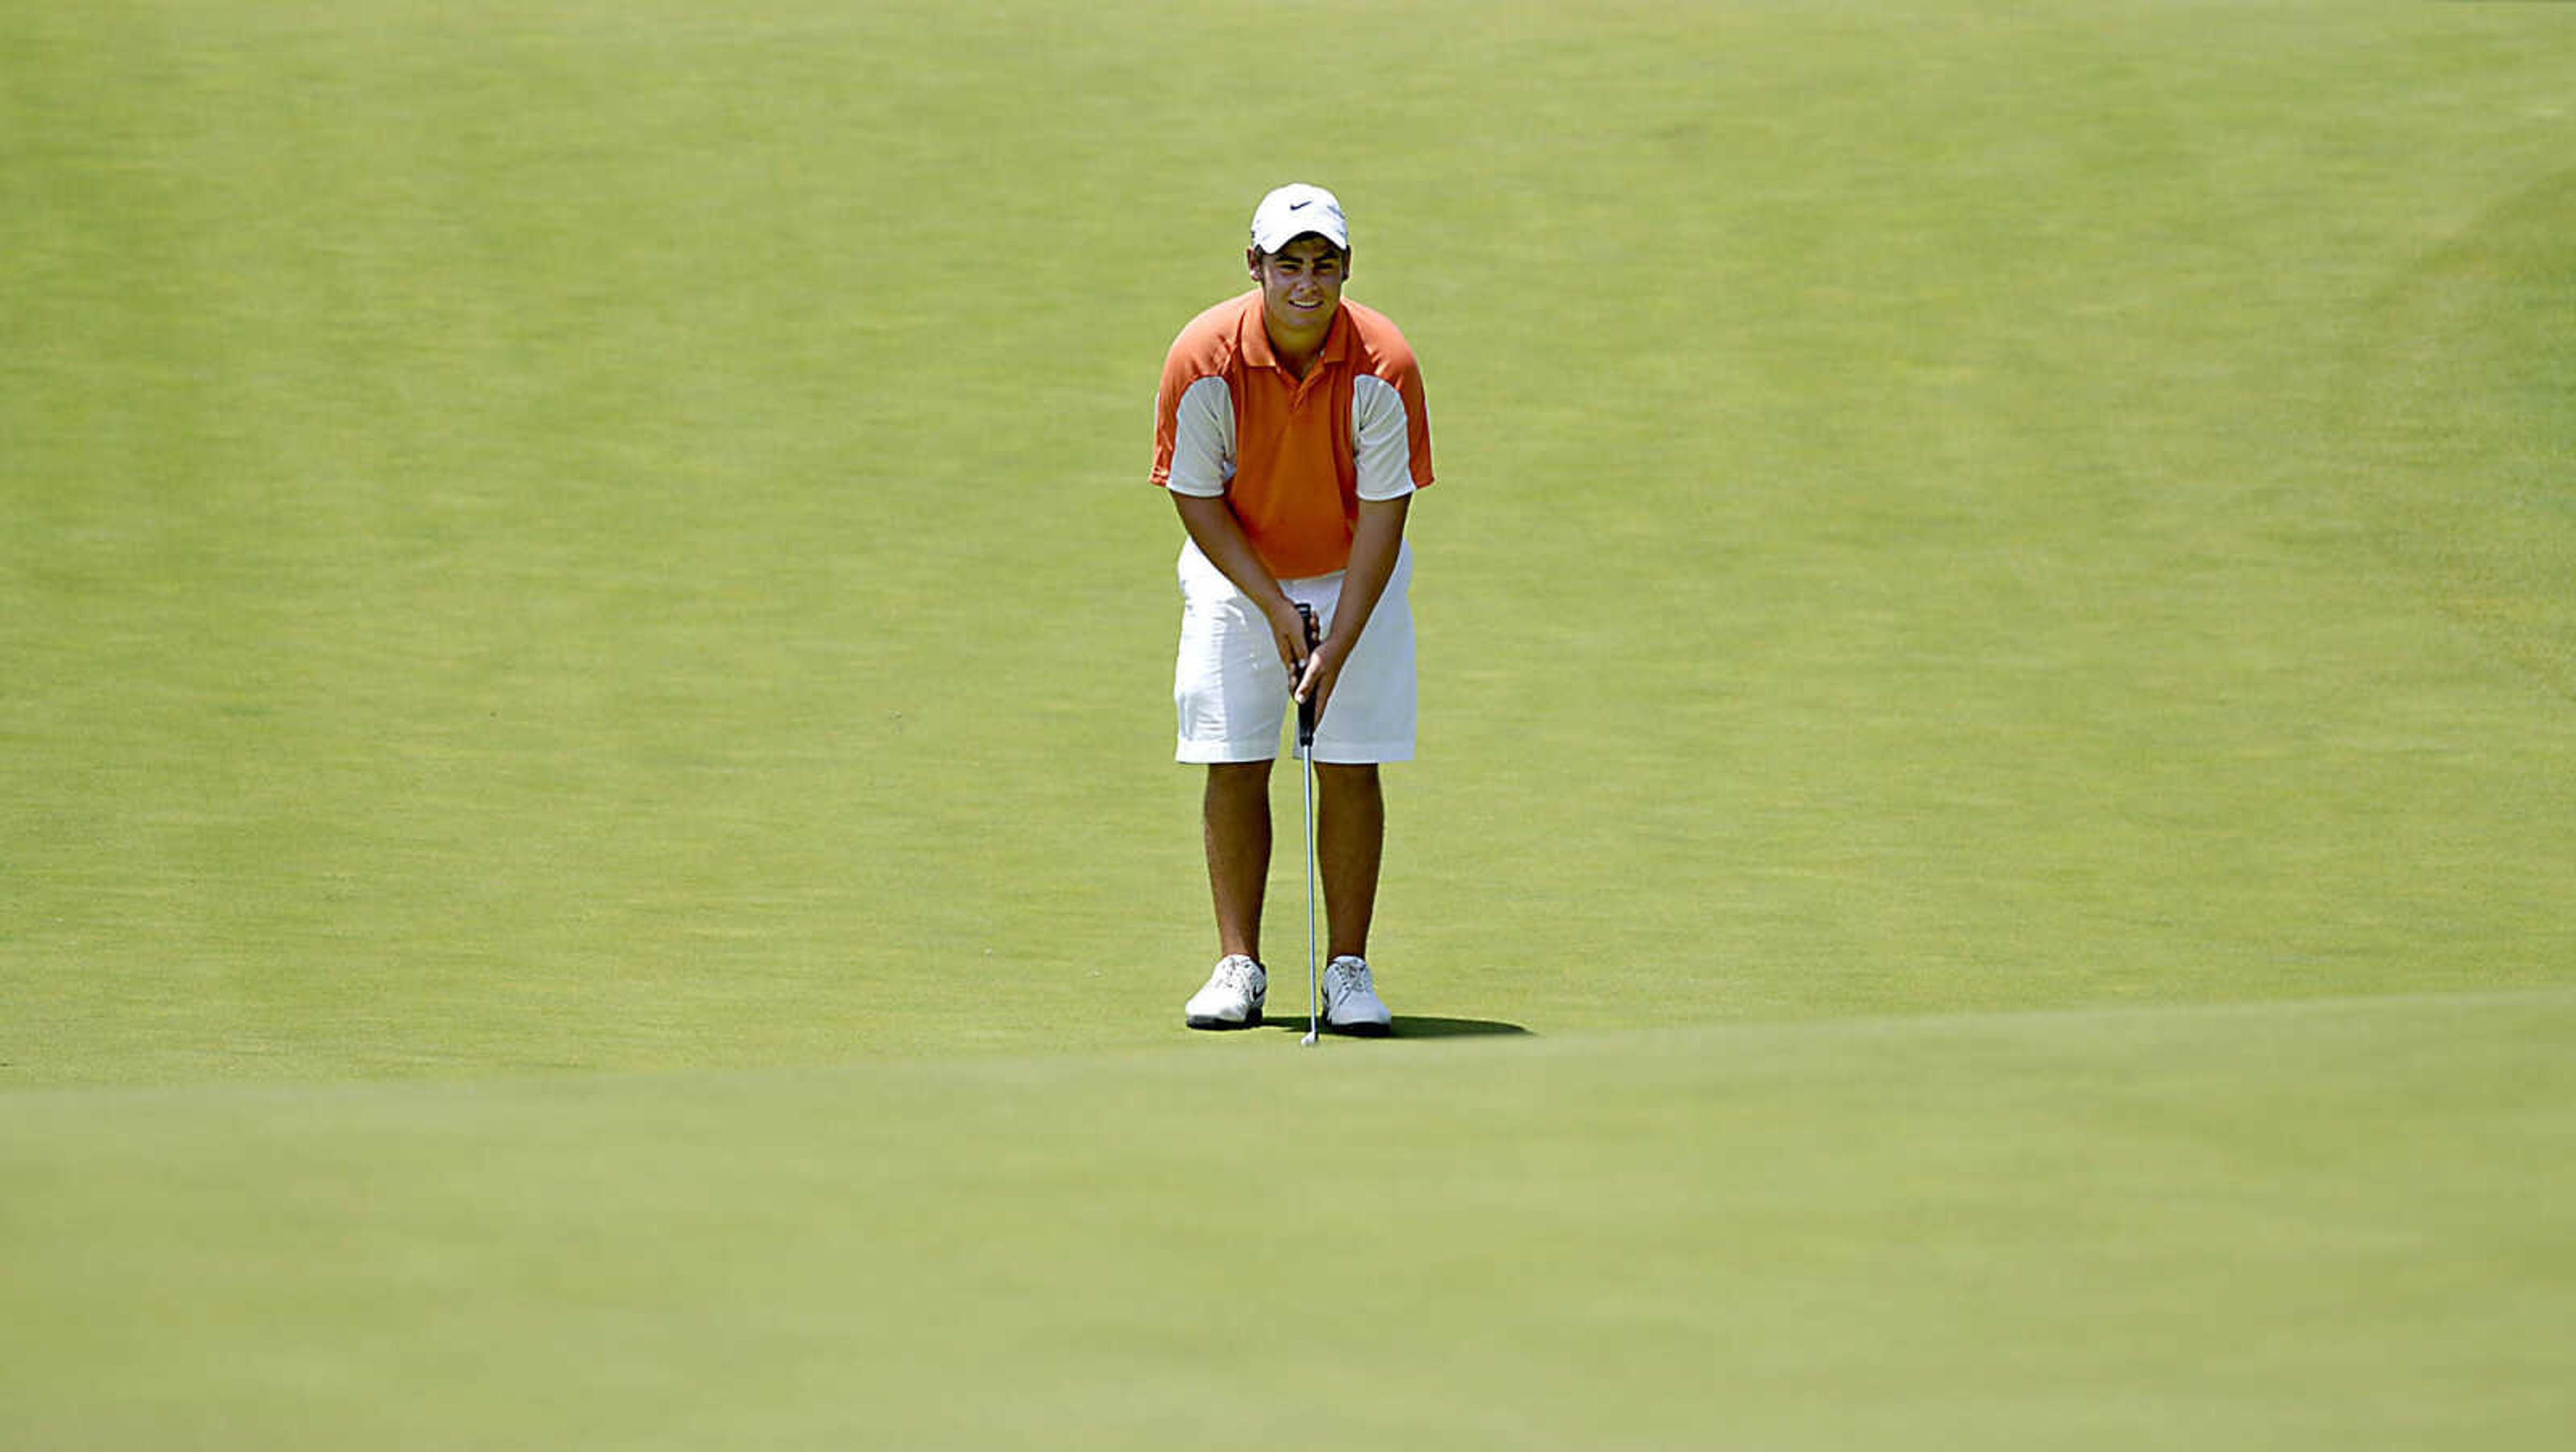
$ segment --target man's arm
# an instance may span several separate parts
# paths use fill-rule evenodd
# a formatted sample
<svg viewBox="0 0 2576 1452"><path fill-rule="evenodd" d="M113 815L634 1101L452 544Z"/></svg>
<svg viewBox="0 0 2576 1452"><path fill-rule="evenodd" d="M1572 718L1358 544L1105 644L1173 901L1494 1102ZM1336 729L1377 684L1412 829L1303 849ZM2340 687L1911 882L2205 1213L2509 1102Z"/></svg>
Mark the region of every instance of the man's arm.
<svg viewBox="0 0 2576 1452"><path fill-rule="evenodd" d="M1308 662L1295 694L1302 701L1313 692L1320 720L1340 670L1360 636L1392 576L1399 554L1411 498L1410 493L1384 500L1360 500L1352 546L1329 634Z"/></svg>
<svg viewBox="0 0 2576 1452"><path fill-rule="evenodd" d="M1190 495L1175 489L1169 493L1188 534L1202 553L1248 598L1261 608L1269 621L1283 664L1293 668L1309 659L1302 623L1293 603L1251 545L1226 497Z"/></svg>

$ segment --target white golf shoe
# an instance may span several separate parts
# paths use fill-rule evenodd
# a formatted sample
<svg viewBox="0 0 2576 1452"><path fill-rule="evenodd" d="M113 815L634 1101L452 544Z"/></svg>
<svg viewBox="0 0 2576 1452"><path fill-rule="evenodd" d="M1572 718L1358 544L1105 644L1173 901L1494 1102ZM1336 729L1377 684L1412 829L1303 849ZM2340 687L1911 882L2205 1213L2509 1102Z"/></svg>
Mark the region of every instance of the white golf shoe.
<svg viewBox="0 0 2576 1452"><path fill-rule="evenodd" d="M1391 1032L1392 1014L1374 991L1371 971L1365 960L1355 956L1346 955L1334 958L1323 975L1324 1026L1335 1033L1359 1036L1385 1036Z"/></svg>
<svg viewBox="0 0 2576 1452"><path fill-rule="evenodd" d="M1219 960L1205 985L1185 1005L1186 1025L1193 1029L1233 1029L1258 1026L1262 1021L1266 990L1266 972L1260 964L1248 956L1230 955Z"/></svg>

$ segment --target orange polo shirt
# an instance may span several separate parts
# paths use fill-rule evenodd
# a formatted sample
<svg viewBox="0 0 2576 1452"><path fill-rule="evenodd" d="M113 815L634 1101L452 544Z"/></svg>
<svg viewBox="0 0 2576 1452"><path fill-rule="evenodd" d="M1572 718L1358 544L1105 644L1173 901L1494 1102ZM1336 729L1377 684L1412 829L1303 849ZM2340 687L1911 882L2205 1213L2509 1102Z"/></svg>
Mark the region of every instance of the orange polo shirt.
<svg viewBox="0 0 2576 1452"><path fill-rule="evenodd" d="M1360 501L1397 498L1433 483L1429 428L1418 364L1400 331L1385 316L1344 298L1314 362L1301 380L1281 364L1266 333L1261 293L1256 289L1205 310L1182 330L1168 354L1158 393L1152 482L1179 493L1226 498L1256 551L1276 579L1311 578L1347 566Z"/></svg>

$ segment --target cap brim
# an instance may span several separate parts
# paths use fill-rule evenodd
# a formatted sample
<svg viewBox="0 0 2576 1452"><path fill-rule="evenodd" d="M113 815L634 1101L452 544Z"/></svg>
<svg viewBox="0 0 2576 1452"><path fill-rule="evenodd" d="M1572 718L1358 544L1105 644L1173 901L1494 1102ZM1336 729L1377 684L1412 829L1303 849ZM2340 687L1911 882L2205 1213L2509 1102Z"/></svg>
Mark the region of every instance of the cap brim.
<svg viewBox="0 0 2576 1452"><path fill-rule="evenodd" d="M1263 236L1256 234L1253 245L1264 254L1276 253L1300 238L1308 236L1321 237L1343 251L1349 250L1347 236L1325 227L1301 226L1283 235Z"/></svg>

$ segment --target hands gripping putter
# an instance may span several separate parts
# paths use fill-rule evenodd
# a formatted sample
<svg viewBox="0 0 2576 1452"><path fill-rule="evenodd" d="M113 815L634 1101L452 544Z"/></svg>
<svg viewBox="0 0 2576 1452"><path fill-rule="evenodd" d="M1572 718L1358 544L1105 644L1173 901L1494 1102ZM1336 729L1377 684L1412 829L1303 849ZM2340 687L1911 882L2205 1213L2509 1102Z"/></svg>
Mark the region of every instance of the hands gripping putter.
<svg viewBox="0 0 2576 1452"><path fill-rule="evenodd" d="M1316 950L1316 832L1313 746L1319 709L1311 691L1298 701L1297 743L1302 768L1307 930L1310 997L1310 1030L1301 1042L1305 1046L1317 1045L1320 1023L1320 1003ZM1301 686L1319 640L1315 614L1307 605L1297 604L1306 655L1296 665L1296 683Z"/></svg>

